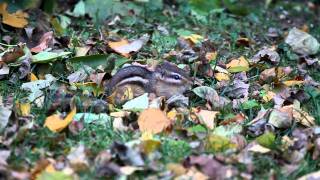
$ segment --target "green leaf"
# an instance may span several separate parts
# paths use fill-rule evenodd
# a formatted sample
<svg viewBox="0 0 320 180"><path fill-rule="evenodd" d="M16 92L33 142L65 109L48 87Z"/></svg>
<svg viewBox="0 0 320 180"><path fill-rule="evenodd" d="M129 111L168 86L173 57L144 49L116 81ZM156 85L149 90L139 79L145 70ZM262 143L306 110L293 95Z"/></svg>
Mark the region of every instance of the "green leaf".
<svg viewBox="0 0 320 180"><path fill-rule="evenodd" d="M249 109L255 108L256 107L260 107L259 103L255 100L251 100L247 101L243 103L242 104L242 108L246 110Z"/></svg>
<svg viewBox="0 0 320 180"><path fill-rule="evenodd" d="M81 121L79 120L83 119L83 122L87 124L94 122L96 124L105 124L110 121L110 116L108 114L104 113L99 114L89 113L77 113L74 117L73 119L76 121Z"/></svg>
<svg viewBox="0 0 320 180"><path fill-rule="evenodd" d="M149 105L148 93L146 93L129 101L124 104L123 107L124 110L132 110L136 111L140 110L147 109Z"/></svg>
<svg viewBox="0 0 320 180"><path fill-rule="evenodd" d="M70 52L59 52L61 53L53 52L48 52L44 51L42 52L41 52L37 54L32 57L32 62L35 63L46 63L55 61L57 58L66 56L72 53Z"/></svg>
<svg viewBox="0 0 320 180"><path fill-rule="evenodd" d="M229 149L233 149L236 148L236 144L232 143L230 139L223 136L217 135L211 135L207 140L207 141L205 145L205 149L209 152L213 152L213 153L217 152L221 152L225 151Z"/></svg>
<svg viewBox="0 0 320 180"><path fill-rule="evenodd" d="M95 55L83 56L70 58L69 61L74 64L81 64L89 66L93 68L95 68L101 65L104 66L106 66L108 61L107 62L108 56L109 55L103 54L99 54Z"/></svg>
<svg viewBox="0 0 320 180"><path fill-rule="evenodd" d="M81 0L75 5L75 7L72 13L75 17L84 16L86 12L85 11L85 3Z"/></svg>
<svg viewBox="0 0 320 180"><path fill-rule="evenodd" d="M211 93L213 94L217 92L212 88L207 86L199 86L201 87L197 87L192 90L195 94L202 98L206 99L206 95Z"/></svg>
<svg viewBox="0 0 320 180"><path fill-rule="evenodd" d="M230 138L231 137L236 134L237 134L241 133L243 129L241 125L235 124L230 124L232 125L220 126L216 127L213 132L214 135L217 135Z"/></svg>
<svg viewBox="0 0 320 180"><path fill-rule="evenodd" d="M268 148L272 148L274 145L275 140L275 136L272 132L268 132L256 138L257 142L261 145Z"/></svg>
<svg viewBox="0 0 320 180"><path fill-rule="evenodd" d="M189 0L189 3L192 10L200 15L204 15L204 16L208 15L210 11L221 8L221 0Z"/></svg>
<svg viewBox="0 0 320 180"><path fill-rule="evenodd" d="M207 130L204 126L200 125L196 125L196 126L189 127L187 130L188 132L195 133L206 133L207 131Z"/></svg>
<svg viewBox="0 0 320 180"><path fill-rule="evenodd" d="M36 179L37 180L73 180L72 176L69 175L64 173L65 172L60 171L50 172L43 171Z"/></svg>

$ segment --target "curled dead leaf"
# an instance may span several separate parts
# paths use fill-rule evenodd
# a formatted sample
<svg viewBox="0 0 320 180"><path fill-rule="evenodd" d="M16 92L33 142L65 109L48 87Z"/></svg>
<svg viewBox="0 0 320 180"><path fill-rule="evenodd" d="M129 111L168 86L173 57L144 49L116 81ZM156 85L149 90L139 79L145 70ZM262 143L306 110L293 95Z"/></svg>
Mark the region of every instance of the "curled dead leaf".
<svg viewBox="0 0 320 180"><path fill-rule="evenodd" d="M72 121L74 116L76 113L76 108L72 108L74 109L63 119L61 118L59 114L55 114L50 116L46 118L44 126L48 128L53 132L59 132L66 128Z"/></svg>

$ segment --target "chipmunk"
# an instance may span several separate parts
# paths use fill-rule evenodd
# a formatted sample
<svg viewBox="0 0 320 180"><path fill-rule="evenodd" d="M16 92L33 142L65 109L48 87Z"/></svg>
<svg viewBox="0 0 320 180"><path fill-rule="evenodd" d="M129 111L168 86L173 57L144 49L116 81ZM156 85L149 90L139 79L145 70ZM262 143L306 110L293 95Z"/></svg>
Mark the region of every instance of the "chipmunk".
<svg viewBox="0 0 320 180"><path fill-rule="evenodd" d="M141 95L145 93L153 93L157 96L163 96L167 98L167 99L174 95L181 94L190 89L193 81L189 76L187 72L179 68L175 65L166 61L161 64L157 65L154 71L151 71L146 68L139 66L134 65L125 67L121 69L105 84L106 94L109 98L108 99L110 103L117 104L122 104L126 101L133 98ZM132 93L128 93L129 90Z"/></svg>

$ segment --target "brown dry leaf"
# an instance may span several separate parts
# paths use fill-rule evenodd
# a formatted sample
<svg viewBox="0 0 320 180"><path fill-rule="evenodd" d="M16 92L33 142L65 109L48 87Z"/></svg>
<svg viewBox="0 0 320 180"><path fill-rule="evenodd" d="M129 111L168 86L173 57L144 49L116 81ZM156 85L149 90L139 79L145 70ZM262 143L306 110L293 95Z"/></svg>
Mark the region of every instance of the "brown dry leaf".
<svg viewBox="0 0 320 180"><path fill-rule="evenodd" d="M53 31L49 31L49 32L44 33L40 40L39 39L39 44L36 46L30 49L31 52L38 53L45 50L46 49L53 43Z"/></svg>
<svg viewBox="0 0 320 180"><path fill-rule="evenodd" d="M227 65L226 63L226 66L229 72L234 73L238 72L249 71L249 64L247 60L244 56L242 56L236 59L231 60Z"/></svg>
<svg viewBox="0 0 320 180"><path fill-rule="evenodd" d="M19 47L15 47L6 51L1 57L0 55L0 63L4 62L5 63L7 64L15 62L17 59L21 57L25 54L23 50L23 46L17 46Z"/></svg>
<svg viewBox="0 0 320 180"><path fill-rule="evenodd" d="M108 42L109 47L115 51L116 52L122 55L127 58L130 57L130 53L132 52L136 52L140 50L145 43L149 40L149 35L145 35L140 38L136 40L129 42L129 41L125 39L121 39L120 41L114 42Z"/></svg>
<svg viewBox="0 0 320 180"><path fill-rule="evenodd" d="M266 69L260 73L260 77L259 75L260 80L266 82L264 81L269 81L273 80L276 76L276 72L275 68L269 68L271 69Z"/></svg>
<svg viewBox="0 0 320 180"><path fill-rule="evenodd" d="M2 23L9 25L13 27L20 28L24 28L28 23L27 19L25 18L28 18L28 14L20 10L15 12L15 13L10 14L7 10L7 3L0 3L0 13L2 16Z"/></svg>
<svg viewBox="0 0 320 180"><path fill-rule="evenodd" d="M251 42L248 38L241 37L237 39L236 44L238 46L244 46L249 47L249 46Z"/></svg>
<svg viewBox="0 0 320 180"><path fill-rule="evenodd" d="M73 109L63 120L59 114L55 114L50 116L46 118L44 126L48 128L53 132L59 132L63 130L65 128L72 122L73 118L76 113L76 108L73 108Z"/></svg>
<svg viewBox="0 0 320 180"><path fill-rule="evenodd" d="M204 110L193 108L193 113L195 113L199 120L201 124L204 124L207 128L212 129L215 127L215 119L217 114L219 114L219 111L214 111Z"/></svg>
<svg viewBox="0 0 320 180"><path fill-rule="evenodd" d="M277 109L273 109L270 114L269 116L269 120L268 122L274 126L278 128L288 128L292 125L293 121L293 107L291 106L285 106Z"/></svg>
<svg viewBox="0 0 320 180"><path fill-rule="evenodd" d="M172 122L168 119L164 112L159 109L151 108L150 108L141 112L140 117L139 115L138 122L139 128L141 132L149 132L153 134L159 133L161 132L170 126Z"/></svg>
<svg viewBox="0 0 320 180"><path fill-rule="evenodd" d="M295 100L293 105L290 106L293 106L293 118L298 122L303 125L307 127L313 127L315 124L315 118L311 116L305 111L303 111L300 107L300 102L296 100Z"/></svg>
<svg viewBox="0 0 320 180"><path fill-rule="evenodd" d="M265 48L261 50L249 61L253 63L258 63L260 61L266 61L266 60L270 61L275 64L279 63L280 61L280 57L278 53L272 48Z"/></svg>

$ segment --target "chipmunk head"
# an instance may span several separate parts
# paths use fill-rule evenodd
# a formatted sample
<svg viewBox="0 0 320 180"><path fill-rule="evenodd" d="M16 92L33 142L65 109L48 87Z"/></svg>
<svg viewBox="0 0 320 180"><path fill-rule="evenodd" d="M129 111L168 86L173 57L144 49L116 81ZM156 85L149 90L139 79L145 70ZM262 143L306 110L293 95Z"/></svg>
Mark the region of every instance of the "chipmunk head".
<svg viewBox="0 0 320 180"><path fill-rule="evenodd" d="M178 94L182 94L186 91L190 89L192 84L193 83L192 78L190 78L187 72L177 67L176 65L166 61L165 62L157 66L155 70L154 77L154 85L155 91L158 96L165 96L169 98L174 95Z"/></svg>

